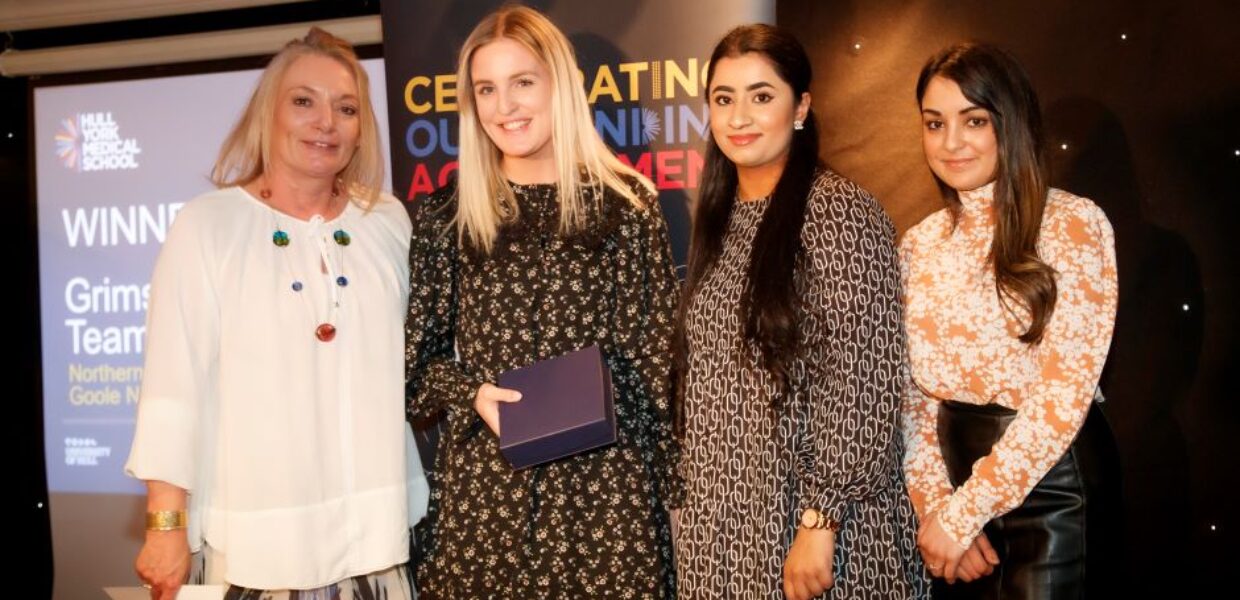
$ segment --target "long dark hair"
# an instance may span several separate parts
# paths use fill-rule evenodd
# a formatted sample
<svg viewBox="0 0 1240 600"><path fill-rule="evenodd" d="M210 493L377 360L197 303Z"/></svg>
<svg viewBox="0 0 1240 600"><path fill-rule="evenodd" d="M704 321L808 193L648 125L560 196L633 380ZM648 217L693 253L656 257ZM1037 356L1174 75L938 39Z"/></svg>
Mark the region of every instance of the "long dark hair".
<svg viewBox="0 0 1240 600"><path fill-rule="evenodd" d="M1026 72L1013 56L999 48L985 44L961 43L950 47L933 56L921 70L916 90L919 107L929 82L937 75L955 82L969 101L987 110L991 116L998 145L998 155L994 192L995 232L989 255L996 278L996 292L1010 315L1020 318L1010 303L1014 302L1029 313L1029 325L1018 338L1026 344L1036 344L1041 341L1046 326L1054 311L1057 289L1054 270L1039 258L1037 247L1049 187L1043 145L1041 114L1037 97ZM951 211L953 225L958 221L961 205L957 192L936 176L936 180Z"/></svg>
<svg viewBox="0 0 1240 600"><path fill-rule="evenodd" d="M808 198L816 171L823 167L818 157L818 133L812 109L805 119L803 129L794 131L786 164L775 187L753 241L750 262L739 308L744 340L757 346L762 364L780 386L782 394L775 399L776 406L789 389L789 372L799 344L794 275L797 258L801 251L800 235ZM686 315L700 284L723 250L723 240L739 184L736 166L721 152L712 135L707 141L704 169L698 201L692 210L693 220L685 287L677 322L676 349L681 374L687 367ZM770 25L756 24L737 27L724 36L711 55L706 87L709 91L719 59L755 53L769 61L780 78L792 88L795 103L809 90L812 74L809 58L800 43L785 31Z"/></svg>

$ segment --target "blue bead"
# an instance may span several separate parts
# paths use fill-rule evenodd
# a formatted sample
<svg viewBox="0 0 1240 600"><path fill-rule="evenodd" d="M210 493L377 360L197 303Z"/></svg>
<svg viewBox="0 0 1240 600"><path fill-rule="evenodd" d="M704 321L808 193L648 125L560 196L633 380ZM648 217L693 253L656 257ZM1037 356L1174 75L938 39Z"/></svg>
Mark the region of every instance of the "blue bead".
<svg viewBox="0 0 1240 600"><path fill-rule="evenodd" d="M346 233L343 229L339 229L334 232L333 237L335 242L341 246L348 246L351 242L351 238L347 232Z"/></svg>
<svg viewBox="0 0 1240 600"><path fill-rule="evenodd" d="M288 246L290 242L288 234L281 230L278 229L273 232L272 240L275 245L279 247L284 247Z"/></svg>
<svg viewBox="0 0 1240 600"><path fill-rule="evenodd" d="M300 281L294 281L291 286L293 291L298 292L302 291L303 285Z"/></svg>
<svg viewBox="0 0 1240 600"><path fill-rule="evenodd" d="M346 277L344 276L338 276L336 280L336 282L339 286L343 287L348 285L348 281Z"/></svg>

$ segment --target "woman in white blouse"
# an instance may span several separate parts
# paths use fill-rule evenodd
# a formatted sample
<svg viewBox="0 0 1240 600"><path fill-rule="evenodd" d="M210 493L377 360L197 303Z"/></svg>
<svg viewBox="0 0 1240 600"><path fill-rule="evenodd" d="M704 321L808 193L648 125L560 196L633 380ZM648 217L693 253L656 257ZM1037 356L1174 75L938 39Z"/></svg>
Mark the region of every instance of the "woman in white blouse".
<svg viewBox="0 0 1240 600"><path fill-rule="evenodd" d="M127 473L147 482L147 534L135 568L154 598L172 598L192 571L192 581L230 585L229 597L283 598L295 590L313 590L327 597L412 597L407 567L410 525L425 512L426 486L404 417L402 322L409 292L407 256L411 226L403 204L379 190L383 180L382 158L366 75L348 44L317 28L289 44L268 64L244 113L225 142L211 176L218 189L189 202L178 215L159 256L151 282L145 374Z"/></svg>

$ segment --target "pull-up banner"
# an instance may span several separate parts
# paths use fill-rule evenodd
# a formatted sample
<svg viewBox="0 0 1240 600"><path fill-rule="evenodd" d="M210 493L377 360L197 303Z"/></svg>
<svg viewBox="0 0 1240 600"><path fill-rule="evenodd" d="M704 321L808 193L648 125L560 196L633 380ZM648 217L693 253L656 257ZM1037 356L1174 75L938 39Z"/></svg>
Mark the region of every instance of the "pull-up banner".
<svg viewBox="0 0 1240 600"><path fill-rule="evenodd" d="M530 2L526 4L546 14L566 35L574 47L597 131L617 155L655 182L668 225L674 258L681 269L685 263L689 232L688 205L696 196L702 172L705 141L709 131L705 84L709 57L716 42L732 27L750 22L775 23L775 0L612 0L581 2ZM382 14L394 193L413 203L448 183L457 169L459 119L457 93L467 93L455 75L460 46L479 21L504 3L500 0L408 1L382 3ZM433 467L438 428L431 424L414 424L423 463L428 470Z"/></svg>
<svg viewBox="0 0 1240 600"><path fill-rule="evenodd" d="M683 265L688 235L687 202L695 197L703 166L703 149L708 127L705 81L708 59L715 43L733 26L755 22L774 23L775 0L614 0L602 2L532 2L527 4L543 12L568 36L576 51L597 130L614 152L656 183L668 221L677 263ZM394 185L396 193L414 202L447 183L456 171L458 150L457 57L463 41L482 18L502 5L500 1L462 0L385 2L382 8Z"/></svg>

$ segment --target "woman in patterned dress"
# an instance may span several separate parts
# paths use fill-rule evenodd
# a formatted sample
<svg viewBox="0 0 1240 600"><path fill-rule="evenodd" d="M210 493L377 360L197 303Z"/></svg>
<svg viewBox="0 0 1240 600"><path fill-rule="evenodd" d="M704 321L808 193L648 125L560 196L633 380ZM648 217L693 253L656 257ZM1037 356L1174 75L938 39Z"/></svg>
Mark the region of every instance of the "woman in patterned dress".
<svg viewBox="0 0 1240 600"><path fill-rule="evenodd" d="M948 205L907 232L900 243L905 270L906 314L912 381L904 413L907 482L922 523L918 541L928 568L936 578L936 596L974 598L1074 598L1105 593L1102 560L1115 552L1100 545L1114 538L1114 520L1119 514L1115 445L1094 397L1112 334L1117 297L1113 230L1101 210L1088 200L1048 187L1041 150L1040 117L1035 94L1022 67L1007 52L985 45L961 44L942 51L924 66L917 84L924 152Z"/></svg>
<svg viewBox="0 0 1240 600"><path fill-rule="evenodd" d="M407 383L411 412L416 419L443 413L447 419L433 474L430 525L420 532L419 591L425 598L671 598L675 595L667 504L672 497L675 448L670 412L671 345L677 288L665 226L651 183L615 158L596 133L571 47L561 32L542 15L529 8L510 5L485 18L466 40L459 59L460 141L459 183L428 198L418 209L410 254L412 292L407 324ZM519 401L519 394L492 385L501 372L592 345L599 344L612 375L618 439L616 444L516 472L499 453L497 403Z"/></svg>
<svg viewBox="0 0 1240 600"><path fill-rule="evenodd" d="M901 442L897 425L905 354L893 227L878 203L857 185L820 165L809 91L811 69L803 47L787 33L765 24L737 28L723 38L712 54L707 85L711 130L701 196L695 209L687 282L678 337L683 380L685 504L677 516L677 570L682 598L926 598L928 586L915 545L916 525L900 470Z"/></svg>

